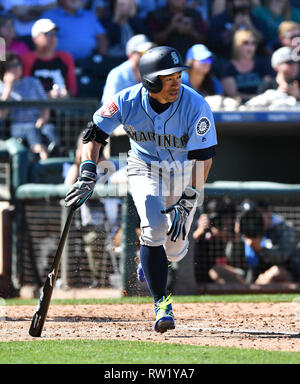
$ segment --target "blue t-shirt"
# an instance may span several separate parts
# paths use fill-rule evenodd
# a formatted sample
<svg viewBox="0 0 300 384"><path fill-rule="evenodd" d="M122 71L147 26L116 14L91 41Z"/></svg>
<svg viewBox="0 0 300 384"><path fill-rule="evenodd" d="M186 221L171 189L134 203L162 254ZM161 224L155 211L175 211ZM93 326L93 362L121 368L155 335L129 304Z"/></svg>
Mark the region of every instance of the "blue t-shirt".
<svg viewBox="0 0 300 384"><path fill-rule="evenodd" d="M69 52L75 60L83 59L89 57L93 52L96 47L96 36L99 34L106 34L106 31L93 12L86 10L78 10L75 14L71 14L59 7L43 12L42 18L49 18L55 23L58 28L58 45L56 49Z"/></svg>
<svg viewBox="0 0 300 384"><path fill-rule="evenodd" d="M112 97L117 93L124 89L132 86L137 84L137 80L133 72L131 64L129 59L118 66L112 69L109 73L107 77L103 92L101 103L109 102Z"/></svg>

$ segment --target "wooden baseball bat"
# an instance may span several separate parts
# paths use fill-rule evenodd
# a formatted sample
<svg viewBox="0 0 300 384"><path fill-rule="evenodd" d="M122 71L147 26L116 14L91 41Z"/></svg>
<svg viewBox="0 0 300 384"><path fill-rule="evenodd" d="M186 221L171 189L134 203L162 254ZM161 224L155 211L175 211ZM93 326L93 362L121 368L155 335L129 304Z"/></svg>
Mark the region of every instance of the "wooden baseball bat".
<svg viewBox="0 0 300 384"><path fill-rule="evenodd" d="M62 254L66 240L68 235L72 220L75 209L74 207L71 207L68 214L59 243L53 262L51 269L47 277L34 314L32 320L31 325L29 330L29 334L33 337L40 337L43 329L44 323L46 318L52 295L53 290L58 273L59 268Z"/></svg>

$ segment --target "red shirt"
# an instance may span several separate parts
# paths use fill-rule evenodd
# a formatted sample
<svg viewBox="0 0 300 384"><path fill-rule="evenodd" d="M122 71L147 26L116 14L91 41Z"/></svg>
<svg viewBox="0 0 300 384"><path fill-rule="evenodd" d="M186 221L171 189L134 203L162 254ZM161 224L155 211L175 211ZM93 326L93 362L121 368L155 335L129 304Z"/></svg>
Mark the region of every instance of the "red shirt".
<svg viewBox="0 0 300 384"><path fill-rule="evenodd" d="M46 92L49 92L52 88L54 84L56 84L61 87L65 87L73 96L77 96L77 82L75 72L75 66L73 58L69 53L62 51L56 51L53 57L49 59L41 59L34 51L30 51L22 57L24 69L24 76L31 76L39 78Z"/></svg>

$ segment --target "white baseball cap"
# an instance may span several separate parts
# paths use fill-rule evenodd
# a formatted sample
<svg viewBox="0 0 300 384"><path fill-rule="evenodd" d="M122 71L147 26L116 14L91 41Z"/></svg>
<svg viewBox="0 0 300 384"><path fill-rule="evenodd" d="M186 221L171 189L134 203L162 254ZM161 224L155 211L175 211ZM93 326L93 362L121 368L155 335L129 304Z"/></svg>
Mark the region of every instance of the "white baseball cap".
<svg viewBox="0 0 300 384"><path fill-rule="evenodd" d="M138 52L141 53L146 51L153 47L154 47L155 44L149 40L149 39L146 35L142 34L138 34L129 39L126 45L126 54L127 56L134 52Z"/></svg>
<svg viewBox="0 0 300 384"><path fill-rule="evenodd" d="M283 63L292 62L292 61L295 62L294 56L293 53L293 49L289 47L285 46L280 48L274 52L271 59L271 63L274 70L278 65L279 65Z"/></svg>
<svg viewBox="0 0 300 384"><path fill-rule="evenodd" d="M49 19L38 19L34 24L31 31L32 38L38 37L37 36L41 33L46 33L52 30L57 29L57 27L53 21Z"/></svg>

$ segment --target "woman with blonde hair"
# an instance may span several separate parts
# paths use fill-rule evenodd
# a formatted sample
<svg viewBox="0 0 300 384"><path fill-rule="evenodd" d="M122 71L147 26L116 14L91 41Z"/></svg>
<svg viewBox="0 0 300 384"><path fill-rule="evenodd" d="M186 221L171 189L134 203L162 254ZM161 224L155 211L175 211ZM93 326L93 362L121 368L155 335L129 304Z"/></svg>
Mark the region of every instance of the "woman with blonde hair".
<svg viewBox="0 0 300 384"><path fill-rule="evenodd" d="M258 88L262 81L270 79L272 77L273 73L269 60L267 59L256 56L256 50L258 41L254 32L250 30L237 30L234 35L233 42L232 59L224 68L222 72L222 83L226 96L239 99L244 102L257 95Z"/></svg>
<svg viewBox="0 0 300 384"><path fill-rule="evenodd" d="M266 0L265 5L254 8L252 14L259 19L260 19L264 28L263 33L268 42L276 39L278 32L278 28L281 23L286 20L294 21L300 23L300 11L298 8L292 7L289 0Z"/></svg>

